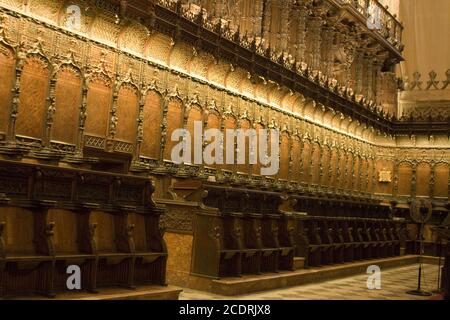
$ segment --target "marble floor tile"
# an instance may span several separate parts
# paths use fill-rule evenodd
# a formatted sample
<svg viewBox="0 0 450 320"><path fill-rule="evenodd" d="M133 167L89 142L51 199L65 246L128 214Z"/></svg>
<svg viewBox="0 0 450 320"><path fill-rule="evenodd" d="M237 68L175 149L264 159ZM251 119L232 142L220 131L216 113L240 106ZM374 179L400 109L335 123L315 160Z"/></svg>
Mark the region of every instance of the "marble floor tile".
<svg viewBox="0 0 450 320"><path fill-rule="evenodd" d="M382 288L379 290L369 290L366 283L368 275L364 274L357 275L341 279L332 280L319 283L273 290L267 292L263 292L232 297L221 296L189 289L185 289L180 296L180 300L186 300L201 299L208 300L212 299L219 300L310 300L422 300L431 299L428 297L419 297L406 294L407 291L416 289L417 285L418 269L418 265L411 265L398 268L382 270L381 279L381 284ZM438 268L434 265L423 265L423 276L422 289L432 291L436 289L437 285Z"/></svg>

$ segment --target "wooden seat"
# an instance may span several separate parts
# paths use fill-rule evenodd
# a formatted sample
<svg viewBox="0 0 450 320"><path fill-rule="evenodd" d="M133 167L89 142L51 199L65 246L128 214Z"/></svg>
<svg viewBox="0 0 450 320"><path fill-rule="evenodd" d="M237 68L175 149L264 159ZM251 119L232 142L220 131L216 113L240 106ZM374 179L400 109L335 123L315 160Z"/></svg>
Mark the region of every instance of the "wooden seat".
<svg viewBox="0 0 450 320"><path fill-rule="evenodd" d="M9 177L0 176L2 180L8 179L22 184L25 188L23 192L11 191L9 202L0 201L5 207L0 210L0 297L36 293L51 297L60 292L67 291L68 266L79 266L81 273L82 289L95 293L98 287L122 286L133 288L136 283L165 284L165 263L167 252L159 227L159 217L164 209L156 207L151 198L153 191L151 181L147 178L82 170L67 169L43 165L39 167L28 164L5 164ZM140 215L149 217L141 219L135 217ZM138 224L137 233L133 231Z"/></svg>

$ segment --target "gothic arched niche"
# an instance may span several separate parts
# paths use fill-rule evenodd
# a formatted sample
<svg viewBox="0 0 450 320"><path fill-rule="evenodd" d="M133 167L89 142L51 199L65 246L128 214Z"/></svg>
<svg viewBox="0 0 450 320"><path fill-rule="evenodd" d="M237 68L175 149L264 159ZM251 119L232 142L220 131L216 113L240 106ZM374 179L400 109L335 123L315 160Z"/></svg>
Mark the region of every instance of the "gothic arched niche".
<svg viewBox="0 0 450 320"><path fill-rule="evenodd" d="M248 173L249 171L249 161L250 157L249 150L250 139L248 135L248 131L251 127L250 121L246 119L242 119L240 122L240 128L245 136L245 145L244 150L237 150L237 157L236 162L239 157L239 154L244 154L244 164L241 164L237 165L237 168L238 172L244 173Z"/></svg>
<svg viewBox="0 0 450 320"><path fill-rule="evenodd" d="M162 97L159 93L153 90L149 90L145 98L145 103L143 111L143 133L141 149L141 155L147 157L154 159L158 159L159 155L161 137L160 136L161 114Z"/></svg>
<svg viewBox="0 0 450 320"><path fill-rule="evenodd" d="M137 88L131 85L126 84L121 86L118 93L117 108L117 129L116 138L119 140L131 143L135 143L137 128L138 106L139 96L138 98Z"/></svg>
<svg viewBox="0 0 450 320"><path fill-rule="evenodd" d="M366 184L366 180L365 180L367 176L369 168L367 159L365 157L361 157L360 160L362 161L362 165L360 166L361 170L360 174L358 177L358 187L357 189L362 192L366 192L367 185Z"/></svg>
<svg viewBox="0 0 450 320"><path fill-rule="evenodd" d="M81 93L82 81L80 73L76 70L66 67L59 71L56 77L55 98L55 113L53 117L52 134L52 140L54 140L71 144L75 144L77 137L77 130L79 115L79 107L81 103Z"/></svg>
<svg viewBox="0 0 450 320"><path fill-rule="evenodd" d="M280 156L279 171L278 178L284 180L290 180L289 174L290 154L290 138L289 133L285 131L281 133L280 140Z"/></svg>
<svg viewBox="0 0 450 320"><path fill-rule="evenodd" d="M215 58L212 55L204 53L205 52L201 52L193 58L190 64L189 69L191 75L196 76L202 79L206 79L209 66L215 62Z"/></svg>
<svg viewBox="0 0 450 320"><path fill-rule="evenodd" d="M449 192L449 164L445 163L438 163L435 167L435 173L434 196L436 197L440 197L447 198L448 200Z"/></svg>
<svg viewBox="0 0 450 320"><path fill-rule="evenodd" d="M172 158L171 155L173 147L179 143L179 141L172 141L171 137L173 132L177 129L182 128L183 118L182 112L183 104L181 100L177 98L173 98L168 102L167 111L167 130L166 143L164 153L164 159L171 161Z"/></svg>
<svg viewBox="0 0 450 320"><path fill-rule="evenodd" d="M165 65L168 65L171 51L173 43L171 38L160 33L154 33L152 36L148 37L145 47L146 47L145 52L145 56L153 60L160 62Z"/></svg>
<svg viewBox="0 0 450 320"><path fill-rule="evenodd" d="M0 81L0 133L6 133L8 124L8 120L10 111L13 84L14 76L14 53L11 48L2 45L0 40L0 73L2 76L2 81Z"/></svg>
<svg viewBox="0 0 450 320"><path fill-rule="evenodd" d="M94 39L112 46L117 46L118 40L120 33L120 26L116 24L112 17L107 16L102 14L98 14L93 21L90 30L90 36Z"/></svg>
<svg viewBox="0 0 450 320"><path fill-rule="evenodd" d="M258 155L257 160L257 162L253 167L252 171L253 175L261 175L261 171L262 165L260 161L260 157ZM263 129L265 129L264 125L261 123L256 123L255 126L255 130L259 141ZM259 148L258 151L259 153Z"/></svg>
<svg viewBox="0 0 450 320"><path fill-rule="evenodd" d="M366 189L368 193L373 193L374 191L373 177L375 168L374 167L374 160L370 159L368 159L367 164L367 176L368 176Z"/></svg>
<svg viewBox="0 0 450 320"><path fill-rule="evenodd" d="M322 148L321 162L322 168L322 177L319 177L319 184L324 186L329 184L329 180L329 169L330 163L329 159L331 156L331 150L329 146L324 145Z"/></svg>
<svg viewBox="0 0 450 320"><path fill-rule="evenodd" d="M416 191L417 196L429 196L430 194L430 187L431 169L431 165L428 163L420 163L417 168L417 172Z"/></svg>
<svg viewBox="0 0 450 320"><path fill-rule="evenodd" d="M303 160L303 166L302 171L303 173L301 179L302 182L308 182L309 180L309 175L311 168L310 162L311 160L313 148L312 147L310 140L306 140L304 141Z"/></svg>
<svg viewBox="0 0 450 320"><path fill-rule="evenodd" d="M398 195L403 196L411 196L412 186L411 181L412 183L413 172L412 165L407 162L403 162L399 164L398 169Z"/></svg>
<svg viewBox="0 0 450 320"><path fill-rule="evenodd" d="M186 44L187 43L182 43L180 42L175 45L172 49L169 59L169 63L170 67L176 70L180 70L184 72L187 72L194 53L193 48Z"/></svg>
<svg viewBox="0 0 450 320"><path fill-rule="evenodd" d="M354 157L353 168L350 168L350 172L349 170L350 176L350 183L349 188L352 190L358 190L359 183L360 165L362 161L362 160L360 156L356 154L354 154ZM353 176L352 174L353 172Z"/></svg>
<svg viewBox="0 0 450 320"><path fill-rule="evenodd" d="M39 16L50 20L57 23L60 10L63 5L64 0L55 0L51 1L45 0L32 0L28 1L30 10L32 13Z"/></svg>
<svg viewBox="0 0 450 320"><path fill-rule="evenodd" d="M220 130L221 124L220 116L218 113L214 112L210 112L208 115L206 129L216 129ZM217 162L216 164L212 165L213 167L217 168L218 166ZM216 156L216 152L213 152L212 155L214 157ZM215 140L211 141L209 142L211 143ZM223 157L222 159L224 159L224 154Z"/></svg>
<svg viewBox="0 0 450 320"><path fill-rule="evenodd" d="M292 147L291 151L292 161L292 171L290 179L291 181L300 182L300 164L301 150L301 146L299 137L293 135L292 140Z"/></svg>
<svg viewBox="0 0 450 320"><path fill-rule="evenodd" d="M228 64L222 61L218 61L217 63L212 64L208 70L207 75L207 80L219 85L220 85L225 87L225 80L227 75L230 71L231 66Z"/></svg>
<svg viewBox="0 0 450 320"><path fill-rule="evenodd" d="M201 106L197 104L195 104L190 106L187 123L187 128L185 128L189 131L191 138L191 163L194 163L194 158L195 142L199 137L196 136L194 130L195 132L195 126L196 122L202 123L203 125L203 116Z"/></svg>
<svg viewBox="0 0 450 320"><path fill-rule="evenodd" d="M46 100L48 91L49 77L48 61L46 61L36 56L30 56L25 61L21 79L21 91L19 96L20 102L16 125L16 132L18 135L40 139L43 138L44 130L44 123L46 112Z"/></svg>
<svg viewBox="0 0 450 320"><path fill-rule="evenodd" d="M88 87L87 102L87 116L85 126L86 134L101 137L106 137L107 134L112 93L111 88L110 80L105 77L94 77L90 82Z"/></svg>
<svg viewBox="0 0 450 320"><path fill-rule="evenodd" d="M144 52L145 45L148 34L148 30L142 25L138 23L130 22L122 31L119 36L118 41L118 46L122 49L130 51L139 54L143 54Z"/></svg>
<svg viewBox="0 0 450 320"><path fill-rule="evenodd" d="M223 146L224 162L223 169L232 171L234 168L234 164L226 164L227 160L227 143L226 130L229 129L235 130L237 125L237 122L235 117L231 115L227 115L223 120L223 126L225 131L224 134L224 142ZM236 154L234 147L234 143L233 145L233 150L230 150L230 152L234 152Z"/></svg>
<svg viewBox="0 0 450 320"><path fill-rule="evenodd" d="M311 156L313 157L311 163L310 174L311 178L310 183L317 185L320 184L320 169L321 153L323 152L319 143L314 143L313 145L312 154Z"/></svg>
<svg viewBox="0 0 450 320"><path fill-rule="evenodd" d="M331 150L331 154L329 166L329 170L331 170L331 174L329 178L330 179L327 184L328 185L334 187L332 186L336 186L337 176L337 166L339 165L338 161L339 161L337 149L336 147L332 147Z"/></svg>

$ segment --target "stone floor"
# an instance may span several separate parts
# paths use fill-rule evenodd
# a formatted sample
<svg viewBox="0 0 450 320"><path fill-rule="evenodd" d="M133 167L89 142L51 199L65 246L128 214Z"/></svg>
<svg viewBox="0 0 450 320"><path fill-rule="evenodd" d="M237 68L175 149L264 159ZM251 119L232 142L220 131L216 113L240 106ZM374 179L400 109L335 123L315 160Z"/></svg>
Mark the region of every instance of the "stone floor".
<svg viewBox="0 0 450 320"><path fill-rule="evenodd" d="M369 275L365 274L356 275L351 277L314 284L288 288L283 289L233 297L227 297L186 289L180 294L180 300L245 300L415 300L430 299L430 297L419 297L406 294L407 291L416 289L417 283L418 270L419 264L403 267L381 270L381 290L369 290L367 287L367 280ZM437 287L437 281L438 267L435 265L425 264L423 269L422 288L428 291L434 291Z"/></svg>

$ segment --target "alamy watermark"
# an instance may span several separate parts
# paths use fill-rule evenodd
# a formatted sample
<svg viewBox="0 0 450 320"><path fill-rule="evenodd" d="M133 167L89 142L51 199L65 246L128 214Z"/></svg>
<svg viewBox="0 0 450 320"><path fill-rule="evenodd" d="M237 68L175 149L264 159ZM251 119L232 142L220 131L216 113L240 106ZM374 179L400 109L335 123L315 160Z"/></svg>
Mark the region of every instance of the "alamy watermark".
<svg viewBox="0 0 450 320"><path fill-rule="evenodd" d="M376 265L372 265L367 268L367 274L370 274L367 280L367 288L370 290L381 290L381 268Z"/></svg>
<svg viewBox="0 0 450 320"><path fill-rule="evenodd" d="M81 10L79 6L75 5L69 5L66 10L67 16L65 25L68 29L76 31L80 31L81 29Z"/></svg>
<svg viewBox="0 0 450 320"><path fill-rule="evenodd" d="M381 8L378 6L374 4L370 4L367 10L368 16L367 23L367 27L371 30L380 30L382 29L381 16Z"/></svg>
<svg viewBox="0 0 450 320"><path fill-rule="evenodd" d="M81 269L79 266L75 265L71 265L67 267L66 273L70 275L67 279L66 282L67 289L72 291L73 290L80 290L82 289L81 284Z"/></svg>
<svg viewBox="0 0 450 320"><path fill-rule="evenodd" d="M279 130L275 129L261 129L257 131L256 129L226 129L225 134L218 129L209 129L204 132L202 121L195 121L193 135L186 129L176 129L171 133L171 141L179 143L173 147L171 154L172 162L176 164L217 165L225 164L232 165L236 164L243 165L248 164L255 165L259 163L261 165L260 174L264 176L271 176L275 175L279 172L280 162L279 138L280 134ZM249 141L248 147L246 141Z"/></svg>

